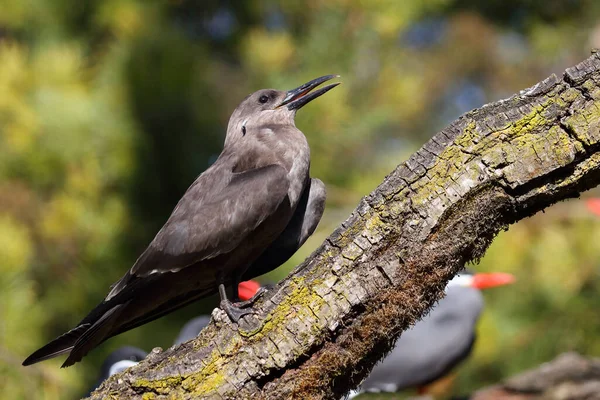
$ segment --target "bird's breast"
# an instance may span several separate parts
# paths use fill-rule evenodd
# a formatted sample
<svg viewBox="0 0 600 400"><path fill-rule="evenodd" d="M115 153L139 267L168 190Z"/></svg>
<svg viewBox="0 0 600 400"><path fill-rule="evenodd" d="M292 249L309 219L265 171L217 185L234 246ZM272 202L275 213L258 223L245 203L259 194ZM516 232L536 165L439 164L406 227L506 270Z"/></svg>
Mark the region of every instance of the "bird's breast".
<svg viewBox="0 0 600 400"><path fill-rule="evenodd" d="M259 129L253 128L248 131L244 151L237 151L233 171L238 172L274 164L280 165L288 171L287 178L289 183L288 196L291 208L294 210L308 181L310 164L310 151L307 140L303 133L294 126L266 125Z"/></svg>
<svg viewBox="0 0 600 400"><path fill-rule="evenodd" d="M308 180L309 176L310 160L310 152L307 144L306 146L299 146L294 149L290 149L289 153L286 158L289 160L288 176L289 184L288 195L292 209L296 207Z"/></svg>

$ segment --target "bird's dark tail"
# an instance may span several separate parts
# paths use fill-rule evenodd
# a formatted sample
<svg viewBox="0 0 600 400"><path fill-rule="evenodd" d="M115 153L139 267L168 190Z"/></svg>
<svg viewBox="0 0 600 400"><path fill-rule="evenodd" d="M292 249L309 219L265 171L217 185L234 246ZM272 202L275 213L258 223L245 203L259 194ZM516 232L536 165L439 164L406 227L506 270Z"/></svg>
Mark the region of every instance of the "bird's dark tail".
<svg viewBox="0 0 600 400"><path fill-rule="evenodd" d="M88 352L111 336L111 331L114 327L114 323L123 309L129 303L119 304L102 313L100 317L96 321L90 320L88 316L80 325L55 339L32 354L21 365L26 366L42 361L70 352L68 359L63 363L62 367L68 367L81 360ZM98 314L94 313L95 309L90 315Z"/></svg>
<svg viewBox="0 0 600 400"><path fill-rule="evenodd" d="M128 304L128 302L123 304L119 304L113 307L105 313L78 338L65 362L63 363L62 368L70 366L78 362L90 351L111 336L111 332L114 328L114 324L123 310Z"/></svg>
<svg viewBox="0 0 600 400"><path fill-rule="evenodd" d="M23 366L27 366L70 352L81 335L90 328L91 324L87 323L77 326L77 327L58 337L33 353L22 363Z"/></svg>

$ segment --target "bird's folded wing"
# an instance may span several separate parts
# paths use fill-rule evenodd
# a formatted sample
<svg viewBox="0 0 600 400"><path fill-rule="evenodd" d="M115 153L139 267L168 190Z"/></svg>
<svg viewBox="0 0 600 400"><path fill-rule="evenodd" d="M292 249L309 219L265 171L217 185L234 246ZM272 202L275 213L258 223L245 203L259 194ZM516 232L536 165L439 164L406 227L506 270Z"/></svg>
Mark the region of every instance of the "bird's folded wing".
<svg viewBox="0 0 600 400"><path fill-rule="evenodd" d="M209 192L214 189L202 183L202 177L186 192L171 216L150 245L133 266L130 273L137 276L145 276L156 273L174 272L199 261L227 253L234 249L266 219L275 212L286 199L289 184L286 170L277 164L234 174L227 186L218 190L214 194ZM196 201L197 197L203 200Z"/></svg>

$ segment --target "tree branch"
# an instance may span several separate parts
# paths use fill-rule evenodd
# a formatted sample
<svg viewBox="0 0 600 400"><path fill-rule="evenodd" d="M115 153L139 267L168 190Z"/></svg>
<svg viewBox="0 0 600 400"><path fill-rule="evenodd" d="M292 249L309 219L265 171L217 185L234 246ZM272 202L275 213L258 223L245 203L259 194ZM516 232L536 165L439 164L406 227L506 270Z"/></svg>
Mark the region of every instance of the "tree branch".
<svg viewBox="0 0 600 400"><path fill-rule="evenodd" d="M471 396L471 400L542 400L547 399L600 400L600 359L586 358L576 353L565 353L560 355L555 359L536 368L519 374L508 379L504 382L478 391Z"/></svg>
<svg viewBox="0 0 600 400"><path fill-rule="evenodd" d="M567 70L562 79L554 75L512 97L469 112L436 135L388 176L381 185L361 201L356 210L311 256L263 298L256 308L258 315L237 325L232 325L220 310L213 311L214 322L194 340L162 352L156 350L142 363L110 379L94 394L92 398L206 398L327 399L339 397L361 381L378 359L389 350L398 335L422 316L442 296L446 282L469 261L477 261L500 230L560 200L573 196L600 183L600 58L595 54L584 62Z"/></svg>

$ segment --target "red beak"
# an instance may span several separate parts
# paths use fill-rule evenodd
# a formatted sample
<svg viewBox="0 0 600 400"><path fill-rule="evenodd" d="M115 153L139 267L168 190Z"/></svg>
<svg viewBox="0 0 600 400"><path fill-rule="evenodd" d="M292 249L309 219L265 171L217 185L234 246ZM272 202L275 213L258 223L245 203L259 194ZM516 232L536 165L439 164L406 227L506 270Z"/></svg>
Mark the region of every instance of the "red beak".
<svg viewBox="0 0 600 400"><path fill-rule="evenodd" d="M511 274L507 273L476 273L473 277L472 287L476 288L481 290L513 283L515 280L515 276Z"/></svg>
<svg viewBox="0 0 600 400"><path fill-rule="evenodd" d="M600 216L600 198L591 198L586 201L586 205L589 211L598 216Z"/></svg>
<svg viewBox="0 0 600 400"><path fill-rule="evenodd" d="M239 283L238 288L238 293L239 299L243 301L251 299L261 287L260 283L255 281L251 280L250 281L246 281Z"/></svg>

